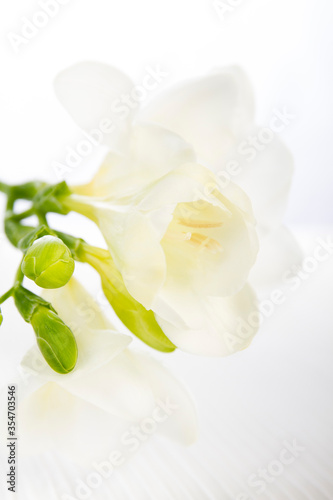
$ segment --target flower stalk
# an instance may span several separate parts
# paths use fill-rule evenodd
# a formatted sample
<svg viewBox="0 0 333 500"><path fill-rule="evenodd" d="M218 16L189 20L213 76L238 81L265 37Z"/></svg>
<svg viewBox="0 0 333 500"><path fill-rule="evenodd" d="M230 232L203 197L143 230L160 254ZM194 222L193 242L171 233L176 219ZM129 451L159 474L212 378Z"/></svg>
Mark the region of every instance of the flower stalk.
<svg viewBox="0 0 333 500"><path fill-rule="evenodd" d="M14 287L13 287L4 294L0 297L0 305L2 304L12 296L14 289Z"/></svg>

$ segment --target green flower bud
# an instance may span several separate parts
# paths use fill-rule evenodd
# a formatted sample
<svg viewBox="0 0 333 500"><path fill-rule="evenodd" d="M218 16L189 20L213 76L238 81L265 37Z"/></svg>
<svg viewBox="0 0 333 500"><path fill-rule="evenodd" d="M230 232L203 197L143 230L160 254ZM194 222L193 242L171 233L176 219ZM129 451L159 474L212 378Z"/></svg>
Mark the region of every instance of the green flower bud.
<svg viewBox="0 0 333 500"><path fill-rule="evenodd" d="M22 271L24 275L34 281L39 287L50 289L61 287L68 283L74 271L75 264L70 251L60 238L48 235L37 239L28 249L22 263Z"/></svg>
<svg viewBox="0 0 333 500"><path fill-rule="evenodd" d="M53 370L61 374L66 374L72 371L75 367L78 355L78 351L75 337L70 329L60 318L54 311L45 306L38 306L32 315L30 322L35 332L37 339L37 343L42 354L46 361Z"/></svg>

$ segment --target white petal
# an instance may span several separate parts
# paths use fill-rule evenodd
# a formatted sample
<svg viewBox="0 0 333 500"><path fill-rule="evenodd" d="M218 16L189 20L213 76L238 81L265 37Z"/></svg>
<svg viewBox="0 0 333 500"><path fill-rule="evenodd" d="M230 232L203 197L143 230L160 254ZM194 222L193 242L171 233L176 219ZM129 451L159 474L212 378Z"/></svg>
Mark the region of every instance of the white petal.
<svg viewBox="0 0 333 500"><path fill-rule="evenodd" d="M135 111L121 101L122 95L129 94L133 88L134 84L127 76L117 69L107 65L95 62L81 62L66 69L59 74L54 82L56 94L60 101L68 111L80 127L89 133L94 129L99 129L103 137L103 143L111 147L122 149L127 142L129 129ZM109 119L109 127L103 129L103 123Z"/></svg>
<svg viewBox="0 0 333 500"><path fill-rule="evenodd" d="M174 279L166 282L153 304L152 308L156 317L162 319L178 328L191 329L199 329L204 327L206 322L205 297L203 293L198 293L193 290L189 284L186 285ZM178 276L179 279L179 268L178 270ZM176 269L174 274L177 274Z"/></svg>
<svg viewBox="0 0 333 500"><path fill-rule="evenodd" d="M250 316L257 311L256 296L250 287L247 284L242 290L232 297L223 298L211 297L206 299L204 304L205 310L205 320L201 328L179 328L158 317L157 320L165 333L176 346L185 351L194 354L209 356L228 356L249 346L259 327L254 327L249 321Z"/></svg>
<svg viewBox="0 0 333 500"><path fill-rule="evenodd" d="M293 157L287 147L275 136L270 143L264 146L262 144L262 150L256 152L255 157L238 153L231 156L233 161L237 161L239 174L233 178L233 181L239 185L246 193L250 198L253 208L254 214L258 223L258 229L262 232L269 232L273 226L277 226L281 224L287 203L291 184L294 167ZM255 130L252 135L256 135L259 130ZM256 149L252 148L253 154Z"/></svg>
<svg viewBox="0 0 333 500"><path fill-rule="evenodd" d="M294 275L295 270L295 266L300 266L304 257L304 255L294 235L283 225L276 228L266 235L260 237L260 248L255 266L253 268L250 275L250 282L258 292L264 295L267 290L271 291L273 287L282 287L289 284L286 280Z"/></svg>
<svg viewBox="0 0 333 500"><path fill-rule="evenodd" d="M125 196L128 194L128 182L124 183L124 172L125 160L123 155L109 151L105 157L102 164L90 182L84 185L71 186L71 189L75 194L96 197L105 197L113 195L117 197L119 193Z"/></svg>
<svg viewBox="0 0 333 500"><path fill-rule="evenodd" d="M112 325L102 312L97 302L75 278L72 278L68 284L62 288L56 289L43 290L43 296L45 300L49 301L65 323L70 324L72 329L77 332L75 336L78 336L82 330L86 330L88 326L98 330L113 329Z"/></svg>
<svg viewBox="0 0 333 500"><path fill-rule="evenodd" d="M179 134L194 147L200 161L206 165L217 166L226 153L235 143L239 137L246 133L253 122L254 108L252 90L244 73L237 67L228 67L220 70L201 78L189 81L170 90L151 102L140 114L140 118L158 123Z"/></svg>
<svg viewBox="0 0 333 500"><path fill-rule="evenodd" d="M146 179L146 183L155 181L183 164L195 161L195 154L191 145L186 142L178 135L158 125L152 124L139 124L134 127L131 139L130 160L135 166L136 174L140 174Z"/></svg>
<svg viewBox="0 0 333 500"><path fill-rule="evenodd" d="M160 408L158 413L160 417L164 414L164 420L158 427L158 431L177 441L188 445L193 443L197 437L197 416L195 406L192 397L180 381L165 368L162 364L146 354L141 354L137 356L137 362L140 367L141 372L140 376L149 383L154 397L155 407ZM169 408L169 412L165 412L165 408L168 402L172 404L172 408Z"/></svg>
<svg viewBox="0 0 333 500"><path fill-rule="evenodd" d="M74 395L100 408L113 415L131 421L145 417L151 410L153 403L153 397L149 383L142 379L140 371L137 366L137 360L136 355L127 349L107 363L92 371L83 371L79 377L63 378L57 382Z"/></svg>
<svg viewBox="0 0 333 500"><path fill-rule="evenodd" d="M44 359L38 348L35 346L30 349L23 358L20 365L20 371L23 378L32 376L37 386L46 380L52 380L61 384L61 381L69 382L73 379L75 380L81 377L82 373L89 373L98 369L107 364L125 350L132 341L130 336L119 334L111 330L91 330L88 328L81 331L77 338L78 352L78 360L74 371L64 376L58 374L51 369Z"/></svg>
<svg viewBox="0 0 333 500"><path fill-rule="evenodd" d="M88 185L75 187L73 192L90 196L120 198L132 195L169 172L185 163L196 161L192 147L177 135L157 125L151 124L141 124L133 127L130 139L129 151L126 157L110 152L106 156L100 169Z"/></svg>
<svg viewBox="0 0 333 500"><path fill-rule="evenodd" d="M173 376L169 371L151 357L143 354L126 350L109 363L93 373L84 375L79 379L73 380L66 387L71 393L120 418L130 422L140 422L146 417L151 417L158 402L170 398L178 407L161 428L175 439L187 443L192 442L196 435L196 416L192 401L184 387ZM165 427L170 419L169 426Z"/></svg>
<svg viewBox="0 0 333 500"><path fill-rule="evenodd" d="M207 169L197 164L187 164L174 170L152 186L137 207L155 215L166 212L173 213L174 220L162 240L162 244L167 260L167 279L160 292L159 296L153 306L154 311L160 314L159 306L170 306L178 312L184 302L181 297L194 293L222 296L232 295L242 288L255 261L258 249L258 245L251 205L245 193L235 185L229 185L225 196L218 190L219 186L214 175ZM196 229L195 224L200 224L200 217L209 220L217 220L221 227L203 228ZM179 201L186 203L199 202L191 205L176 206ZM194 220L192 221L190 211L193 207ZM206 239L200 247L200 242L202 237Z"/></svg>
<svg viewBox="0 0 333 500"><path fill-rule="evenodd" d="M192 400L182 385L158 362L148 356L126 350L107 364L92 371L83 370L78 372L76 377L68 376L63 377L47 373L44 382L36 375L40 383L37 387L34 379L29 380L30 385L20 407L21 434L23 438L23 445L27 453L36 453L51 449L79 460L83 451L82 441L86 447L84 455L88 460L98 453L104 453L109 442L109 451L118 444L124 432L132 428L133 423L140 425L147 419L157 420L156 432L161 432L178 441L189 445L196 437L196 415ZM171 414L165 410L171 404Z"/></svg>
<svg viewBox="0 0 333 500"><path fill-rule="evenodd" d="M126 287L131 295L148 309L149 309L156 295L159 291L165 280L166 274L166 263L164 253L160 244L160 237L153 224L145 214L137 211L130 211L126 213L122 213L106 209L101 209L96 211L99 226L104 236L116 265L123 277Z"/></svg>
<svg viewBox="0 0 333 500"><path fill-rule="evenodd" d="M23 454L29 455L52 451L63 455L77 463L91 465L92 460L107 459L111 451L119 449L120 444L119 439L126 428L126 422L111 415L81 399L74 396L54 382L48 382L28 398L21 402L18 417L20 421L20 448Z"/></svg>
<svg viewBox="0 0 333 500"><path fill-rule="evenodd" d="M185 388L159 363L146 355L126 352L111 363L106 371L97 372L93 378L87 374L74 384L72 380L67 387L65 383L48 382L22 401L19 410L21 444L25 455L52 450L65 455L79 463L90 462L95 459L107 459L112 450L121 450L125 455L129 453L129 440L133 432L133 424L141 426L142 433L160 432L181 443L190 444L197 438L197 423L196 412L191 398Z"/></svg>

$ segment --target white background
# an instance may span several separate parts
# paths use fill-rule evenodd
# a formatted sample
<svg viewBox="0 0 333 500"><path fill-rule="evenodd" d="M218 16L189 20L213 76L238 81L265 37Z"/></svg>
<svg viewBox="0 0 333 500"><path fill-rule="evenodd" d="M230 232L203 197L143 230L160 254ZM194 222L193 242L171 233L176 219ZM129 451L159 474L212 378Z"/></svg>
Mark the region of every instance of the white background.
<svg viewBox="0 0 333 500"><path fill-rule="evenodd" d="M53 161L63 161L66 147L75 145L83 136L57 101L52 86L53 77L65 67L82 60L96 60L112 64L127 72L139 84L146 72L145 66L160 64L169 74L158 90L185 77L204 73L214 67L229 64L239 64L247 71L254 85L257 104L257 123L266 125L274 108L286 106L296 117L282 135L295 155L296 171L286 221L290 225L327 225L333 222L332 198L333 166L332 159L333 101L331 96L333 81L331 50L333 38L332 31L333 3L329 0L230 0L230 4L240 4L221 18L214 7L213 0L169 0L165 2L154 0L125 0L114 2L107 0L64 0L57 14L26 44L19 44L17 52L8 38L9 33L20 35L26 18L30 20L41 10L40 2L32 0L18 0L1 4L1 55L2 67L0 83L1 116L1 151L0 176L9 182L39 176L54 180Z"/></svg>
<svg viewBox="0 0 333 500"><path fill-rule="evenodd" d="M310 233L307 255L312 255L317 235L327 236L326 229L317 229L333 225L332 185L333 181L333 109L332 30L333 0L244 0L221 20L211 0L69 0L35 37L15 51L8 38L9 33L20 35L25 18L32 19L41 8L37 0L8 0L1 5L1 43L0 112L1 144L0 179L13 183L38 177L56 181L52 162L64 160L67 146L73 147L84 137L54 96L52 83L57 72L81 60L96 60L118 66L140 84L148 66L161 65L169 74L157 91L184 78L205 73L218 66L237 64L244 68L252 81L256 96L258 125L267 125L273 109L286 107L296 117L281 135L294 154L296 170L285 223ZM178 352L166 362L183 377L194 395L202 421L200 443L184 457L192 468L192 454L199 454L200 471L190 481L202 480L208 489L209 482L201 476L205 467L214 473L214 466L223 485L229 482L228 460L235 453L234 482L231 487L232 496L210 495L210 499L232 498L244 491L248 474L277 457L284 439L298 439L306 448L305 455L268 489L266 499L281 500L290 486L304 492L288 497L294 500L330 500L332 491L332 362L332 280L328 279L332 271L332 258L304 281L299 291L289 294L285 305L275 311L273 320L268 320L252 347L231 358L213 360L188 356ZM13 381L17 364L25 351L34 341L30 326L24 324L11 301L4 306L5 318L0 335L0 379ZM0 238L0 294L10 287L19 256ZM71 182L88 175L89 157L67 180ZM34 485L42 491L41 496L22 497L22 500L46 498L42 478L48 471L44 468ZM213 446L207 447L205 431L218 450L216 457L212 453ZM210 426L205 414L215 417L216 430ZM32 481L22 465L20 483L24 488L24 473ZM162 500L164 485L155 497ZM108 498L101 490L96 498ZM269 429L268 439L263 430L265 424ZM95 291L96 277L89 291ZM260 438L266 441L260 449ZM135 489L135 498L141 498Z"/></svg>

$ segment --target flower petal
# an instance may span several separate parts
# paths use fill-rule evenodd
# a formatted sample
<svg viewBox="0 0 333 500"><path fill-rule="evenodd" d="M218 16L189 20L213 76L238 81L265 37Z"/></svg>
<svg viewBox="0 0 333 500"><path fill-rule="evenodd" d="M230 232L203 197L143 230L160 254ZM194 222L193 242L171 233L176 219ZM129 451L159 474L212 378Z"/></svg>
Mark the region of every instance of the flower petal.
<svg viewBox="0 0 333 500"><path fill-rule="evenodd" d="M161 230L161 243L167 259L167 279L160 292L164 305L168 304L177 310L182 303L181 296L193 292L205 295L226 296L236 293L246 282L249 272L255 261L258 249L258 245L251 205L245 193L235 185L230 185L226 191L226 196L220 191L221 187L216 178L209 170L197 164L186 164L171 172L151 186L138 205L139 209L146 212L155 222L160 214L172 214L173 219L164 235ZM174 304L170 303L171 297L177 297ZM152 308L156 312L157 302ZM167 222L167 215L162 219ZM232 201L228 199L229 194Z"/></svg>
<svg viewBox="0 0 333 500"><path fill-rule="evenodd" d="M236 151L229 157L238 164L238 174L233 179L246 193L251 200L253 207L254 214L258 223L258 229L263 233L269 232L273 227L277 227L281 224L287 203L294 169L294 164L292 155L286 146L275 136L270 143L262 147L260 151L255 152L254 146L252 149L253 156L242 154ZM223 175L223 169L217 173L218 178ZM251 135L255 136L259 132L256 129Z"/></svg>
<svg viewBox="0 0 333 500"><path fill-rule="evenodd" d="M251 271L250 277L250 281L257 291L265 296L265 291L271 291L273 287L281 287L292 284L285 280L294 276L295 266L299 267L302 263L304 256L299 244L294 236L287 227L282 225L260 238L260 248L257 260L255 265Z"/></svg>
<svg viewBox="0 0 333 500"><path fill-rule="evenodd" d="M166 263L164 253L160 244L160 237L150 219L140 212L132 210L123 213L110 210L106 208L96 209L96 214L100 228L108 245L111 254L118 269L121 273L126 287L131 295L149 310L156 295L159 291L165 280L166 272Z"/></svg>
<svg viewBox="0 0 333 500"><path fill-rule="evenodd" d="M192 400L180 382L165 368L160 363L149 356L141 353L126 350L101 369L89 374L85 374L79 379L73 380L64 387L76 396L104 410L109 413L127 421L140 423L144 418L152 416L157 405L169 398L177 406L170 416L170 425L164 431L171 437L187 444L194 441L196 436L196 415ZM166 425L169 419L165 417Z"/></svg>
<svg viewBox="0 0 333 500"><path fill-rule="evenodd" d="M146 124L142 123L133 127L133 131L131 139L130 160L135 166L136 173L142 175L146 180L146 184L153 182L162 177L174 169L184 164L195 161L195 153L191 146L175 133L155 124Z"/></svg>
<svg viewBox="0 0 333 500"><path fill-rule="evenodd" d="M154 432L161 433L183 444L191 444L197 437L197 419L193 402L186 389L162 366L158 362L143 354L133 354L128 352L125 356L122 355L108 366L107 373L103 370L91 380L88 375L77 381L76 386L71 382L68 387L49 381L22 401L19 410L21 442L23 453L28 455L53 450L64 455L78 463L89 464L93 459L106 460L114 449L121 451L126 459L130 451L130 439L134 437L133 424L140 426L144 435Z"/></svg>
<svg viewBox="0 0 333 500"><path fill-rule="evenodd" d="M58 289L43 290L43 297L47 300L51 302L54 308L64 322L69 325L70 324L77 337L83 331L93 327L94 329L99 330L113 329L111 323L102 313L101 309L98 304L76 278L72 278L66 286Z"/></svg>
<svg viewBox="0 0 333 500"><path fill-rule="evenodd" d="M157 320L164 332L176 346L185 351L194 354L209 356L228 356L249 346L259 327L253 327L248 321L251 314L257 311L256 297L252 289L247 284L242 290L232 297L221 298L217 297L207 297L204 303L204 318L199 328L180 328L157 316Z"/></svg>
<svg viewBox="0 0 333 500"><path fill-rule="evenodd" d="M30 396L22 401L19 409L20 429L20 438L21 452L25 455L29 455L53 451L65 456L76 463L90 466L92 460L106 459L112 450L119 450L119 438L126 429L126 422L75 396L54 382L48 382Z"/></svg>
<svg viewBox="0 0 333 500"><path fill-rule="evenodd" d="M201 162L212 167L216 166L235 143L239 137L246 133L253 122L254 108L252 90L245 74L237 67L230 67L219 70L204 77L189 81L172 89L168 92L155 99L142 110L139 116L144 120L156 122L177 133L193 146Z"/></svg>
<svg viewBox="0 0 333 500"><path fill-rule="evenodd" d="M66 69L57 76L54 83L56 94L60 101L68 111L80 127L89 133L94 129L98 130L103 139L103 143L111 147L122 149L127 143L129 130L135 111L121 101L122 96L131 92L134 85L128 77L117 69L107 65L95 62L81 62Z"/></svg>
<svg viewBox="0 0 333 500"><path fill-rule="evenodd" d="M195 161L195 154L191 147L177 135L157 125L151 124L138 124L132 128L128 156L125 157L110 151L105 158L101 167L89 185L73 187L73 191L78 194L101 197L111 197L115 199L131 195L183 164Z"/></svg>
<svg viewBox="0 0 333 500"><path fill-rule="evenodd" d="M157 430L177 441L187 445L191 444L197 439L197 428L198 424L195 406L192 397L182 383L175 377L161 363L146 354L141 354L137 356L137 362L141 372L141 377L149 383L154 396L155 408L159 408L159 414L165 414L163 421ZM164 411L166 407L170 407L168 411Z"/></svg>

